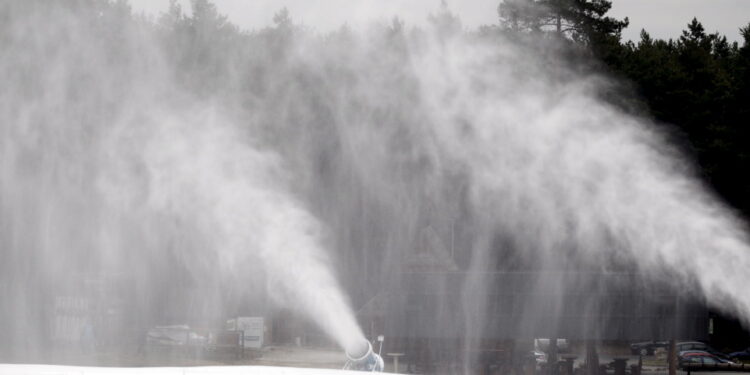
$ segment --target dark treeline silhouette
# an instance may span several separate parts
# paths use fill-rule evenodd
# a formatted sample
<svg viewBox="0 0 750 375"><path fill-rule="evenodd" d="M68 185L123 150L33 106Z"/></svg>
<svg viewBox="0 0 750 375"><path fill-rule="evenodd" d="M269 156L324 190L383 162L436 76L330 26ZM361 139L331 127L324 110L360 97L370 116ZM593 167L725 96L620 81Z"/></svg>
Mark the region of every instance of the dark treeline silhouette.
<svg viewBox="0 0 750 375"><path fill-rule="evenodd" d="M585 69L600 69L621 79L621 87L628 86L624 96L621 91L611 97L612 101L626 109L650 116L672 131L686 153L698 163L702 176L723 198L747 217L750 212L750 131L748 127L750 104L750 24L738 28L743 42L728 42L727 37L716 33L708 33L695 17L677 39L662 40L652 38L646 30L641 30L641 39L637 42L621 40L621 32L628 24L628 19L618 20L606 16L612 2L605 0L504 0L499 6L500 25L496 27L484 27L485 32L497 32L517 37L521 35L562 40L571 49L566 53Z"/></svg>

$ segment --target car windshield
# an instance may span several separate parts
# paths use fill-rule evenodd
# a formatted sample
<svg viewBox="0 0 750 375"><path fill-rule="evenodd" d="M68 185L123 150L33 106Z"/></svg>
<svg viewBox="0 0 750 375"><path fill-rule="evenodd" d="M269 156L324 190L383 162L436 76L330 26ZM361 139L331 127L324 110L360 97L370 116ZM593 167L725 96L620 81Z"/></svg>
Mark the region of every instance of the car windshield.
<svg viewBox="0 0 750 375"><path fill-rule="evenodd" d="M710 357L704 356L706 357L702 357L703 361L703 363L708 364L716 364L721 362L712 357Z"/></svg>

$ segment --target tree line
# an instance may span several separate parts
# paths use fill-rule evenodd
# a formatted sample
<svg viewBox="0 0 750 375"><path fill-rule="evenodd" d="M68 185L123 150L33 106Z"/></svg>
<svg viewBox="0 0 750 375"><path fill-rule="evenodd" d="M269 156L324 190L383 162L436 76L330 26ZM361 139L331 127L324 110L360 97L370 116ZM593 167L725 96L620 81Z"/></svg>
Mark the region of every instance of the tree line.
<svg viewBox="0 0 750 375"><path fill-rule="evenodd" d="M707 184L745 217L750 216L750 94L750 23L738 29L742 37L741 43L728 41L726 36L707 32L699 20L693 19L676 39L656 39L643 29L640 41L623 41L621 32L630 24L628 19L617 19L607 15L613 3L608 0L503 0L498 6L499 23L494 25L481 26L475 34L486 37L502 34L505 38L554 40L563 44L564 48L552 52L550 63L563 56L581 69L607 73L619 79L618 89L606 98L633 114L652 118L657 126L670 133L683 152L697 164L698 172ZM231 79L224 71L233 70L245 60L238 52L228 56L221 53L234 45L233 51L249 51L236 46L261 43L266 46L275 46L269 55L272 59L283 57L284 48L294 36L310 31L294 23L288 11L284 8L275 15L272 26L252 33L245 32L230 23L209 0L192 0L192 16L187 16L176 1L172 0L169 9L157 21L157 26L166 33L164 46L173 53L173 57L196 68L185 70L204 88L217 84L223 77ZM458 33L462 28L460 21L443 1L438 12L429 16L428 21L439 33ZM397 45L398 35L405 32L404 22L396 17L386 32ZM348 29L344 27L329 37L345 40Z"/></svg>
<svg viewBox="0 0 750 375"><path fill-rule="evenodd" d="M655 39L645 30L641 30L640 41L623 41L621 32L630 24L628 19L616 19L607 15L613 3L607 0L504 0L498 5L499 25L485 28L485 32L499 32L513 37L528 36L557 39L568 45L574 58L587 69L599 70L618 77L626 88L626 93L613 96L612 101L624 108L641 114L645 113L671 132L686 154L694 159L704 180L745 217L750 213L750 24L737 28L743 41L730 43L725 36L715 33L708 33L698 19L694 18L676 39Z"/></svg>

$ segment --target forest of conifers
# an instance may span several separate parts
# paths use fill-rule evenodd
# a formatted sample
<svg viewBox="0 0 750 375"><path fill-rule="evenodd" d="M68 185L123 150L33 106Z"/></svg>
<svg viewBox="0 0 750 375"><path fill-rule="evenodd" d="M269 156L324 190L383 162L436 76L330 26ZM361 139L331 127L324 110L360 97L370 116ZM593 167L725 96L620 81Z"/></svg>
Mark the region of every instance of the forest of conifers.
<svg viewBox="0 0 750 375"><path fill-rule="evenodd" d="M500 26L486 27L484 31L497 30L512 34L533 34L565 40L577 58L589 69L592 65L620 79L625 92L612 97L618 104L654 119L674 135L674 139L699 166L699 173L720 195L747 217L750 212L750 82L750 24L737 25L737 32L741 37L741 43L727 41L727 36L708 32L697 18L685 20L686 26L682 34L666 40L652 38L646 30L642 30L640 41L626 41L621 39L621 32L628 24L628 19L619 20L606 16L613 2L605 0L506 0L499 6Z"/></svg>

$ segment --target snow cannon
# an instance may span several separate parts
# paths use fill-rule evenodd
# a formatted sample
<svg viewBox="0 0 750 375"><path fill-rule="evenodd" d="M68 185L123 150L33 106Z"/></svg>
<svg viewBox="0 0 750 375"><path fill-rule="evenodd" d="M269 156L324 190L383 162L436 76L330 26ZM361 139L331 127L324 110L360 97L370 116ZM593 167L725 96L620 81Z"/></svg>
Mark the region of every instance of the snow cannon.
<svg viewBox="0 0 750 375"><path fill-rule="evenodd" d="M368 341L364 341L354 349L347 350L346 353L347 361L344 370L349 370L369 372L383 372L384 368L384 362L381 356L373 351L372 345Z"/></svg>

